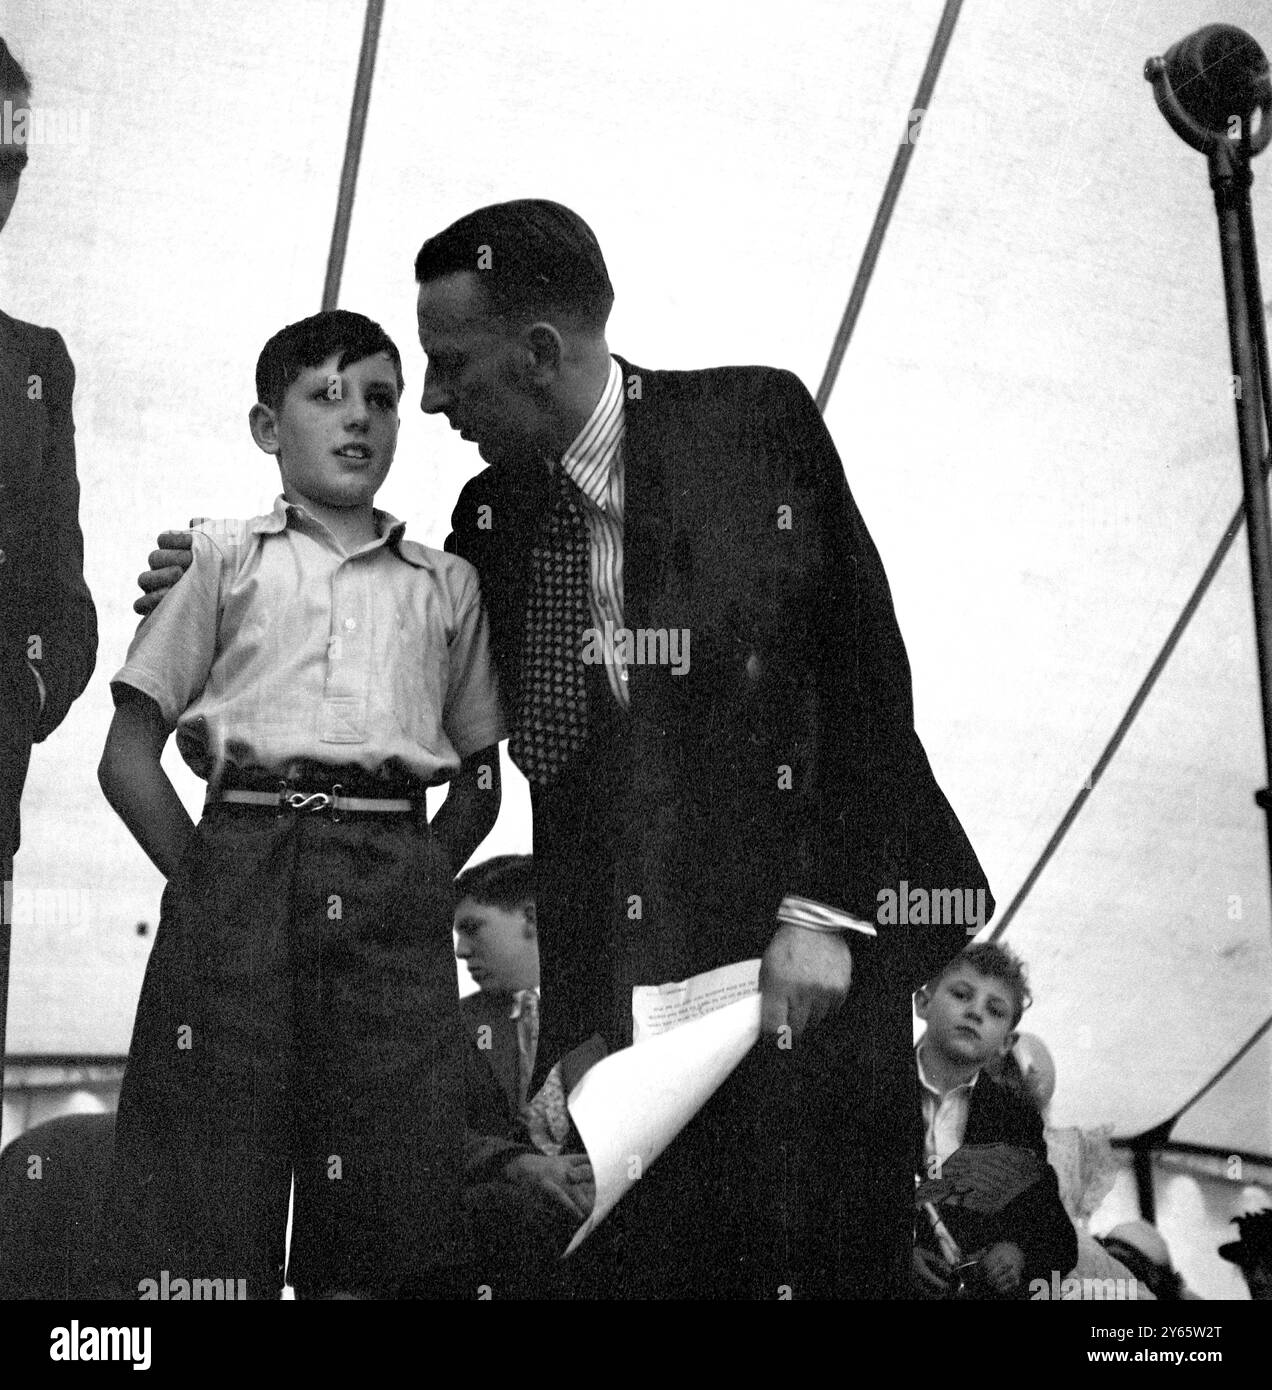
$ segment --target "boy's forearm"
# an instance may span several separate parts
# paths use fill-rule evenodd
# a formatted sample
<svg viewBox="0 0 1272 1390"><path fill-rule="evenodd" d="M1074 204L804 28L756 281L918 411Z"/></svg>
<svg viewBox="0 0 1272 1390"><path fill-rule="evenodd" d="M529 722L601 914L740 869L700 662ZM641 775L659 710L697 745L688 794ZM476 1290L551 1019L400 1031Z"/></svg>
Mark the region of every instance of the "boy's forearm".
<svg viewBox="0 0 1272 1390"><path fill-rule="evenodd" d="M497 818L501 799L498 746L494 745L466 759L450 782L446 799L431 823L432 831L447 853L455 873L459 872L493 827Z"/></svg>
<svg viewBox="0 0 1272 1390"><path fill-rule="evenodd" d="M140 734L134 723L117 711L98 770L99 782L107 799L165 879L172 876L184 855L194 831L194 825L159 761L162 743L156 751L153 738Z"/></svg>

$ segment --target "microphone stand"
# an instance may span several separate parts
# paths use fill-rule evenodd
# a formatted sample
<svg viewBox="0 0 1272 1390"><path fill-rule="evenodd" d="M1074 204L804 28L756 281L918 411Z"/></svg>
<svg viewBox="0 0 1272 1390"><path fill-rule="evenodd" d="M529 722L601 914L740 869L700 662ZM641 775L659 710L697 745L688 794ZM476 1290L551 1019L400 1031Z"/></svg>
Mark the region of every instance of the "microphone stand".
<svg viewBox="0 0 1272 1390"><path fill-rule="evenodd" d="M1144 71L1160 108L1171 126L1192 147L1206 154L1215 202L1228 321L1234 397L1248 541L1261 698L1267 782L1272 785L1272 525L1269 520L1265 459L1268 438L1272 433L1272 381L1250 194L1252 182L1251 161L1272 139L1272 93L1253 110L1229 117L1226 128L1208 129L1184 108L1172 85L1167 58L1149 58ZM1264 811L1272 882L1272 795L1267 784L1255 793L1255 802Z"/></svg>

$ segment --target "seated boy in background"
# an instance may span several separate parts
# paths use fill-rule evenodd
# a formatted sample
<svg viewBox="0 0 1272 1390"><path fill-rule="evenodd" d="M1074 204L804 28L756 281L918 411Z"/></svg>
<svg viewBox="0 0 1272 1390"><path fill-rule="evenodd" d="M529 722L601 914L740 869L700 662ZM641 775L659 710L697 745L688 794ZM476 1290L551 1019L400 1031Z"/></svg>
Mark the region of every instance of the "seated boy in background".
<svg viewBox="0 0 1272 1390"><path fill-rule="evenodd" d="M1036 1109L982 1070L991 1059L1005 1055L1015 1039L1015 1029L1030 999L1023 967L1009 951L992 943L970 945L916 995L916 1011L927 1027L915 1051L922 1138L914 1259L914 1292L923 1297L1026 1298L1029 1280L1067 1274L1077 1259L1076 1235L1060 1199L1056 1175L1048 1164L1042 1121Z"/></svg>
<svg viewBox="0 0 1272 1390"><path fill-rule="evenodd" d="M139 629L112 687L117 708L98 772L105 794L168 882L142 992L119 1106L115 1165L129 1238L117 1277L128 1295L148 1278L246 1278L249 1298L278 1296L290 1181L296 1174L291 1279L301 1297L471 1293L461 1187L464 1128L463 1049L450 936L453 875L493 826L499 803L497 742L505 733L490 664L476 572L465 561L404 539L404 525L372 505L395 455L402 378L399 351L379 326L359 314L331 310L283 328L261 351L249 424L256 446L277 458L284 487L271 512L244 523L206 523L193 532L193 565ZM159 762L173 729L183 757L209 785L203 819L194 827ZM431 827L425 818L425 787L450 780L449 795Z"/></svg>
<svg viewBox="0 0 1272 1390"><path fill-rule="evenodd" d="M528 1103L538 1047L540 1006L538 941L533 857L505 854L467 868L456 880L455 951L480 989L460 1002L468 1042L467 1093L466 1206L473 1223L476 1279L496 1298L548 1298L572 1296L572 1267L559 1259L577 1227L589 1214L595 1197L592 1170L586 1152L565 1152L570 1133L558 1143L536 1123ZM591 1055L578 1048L558 1073L562 1100Z"/></svg>

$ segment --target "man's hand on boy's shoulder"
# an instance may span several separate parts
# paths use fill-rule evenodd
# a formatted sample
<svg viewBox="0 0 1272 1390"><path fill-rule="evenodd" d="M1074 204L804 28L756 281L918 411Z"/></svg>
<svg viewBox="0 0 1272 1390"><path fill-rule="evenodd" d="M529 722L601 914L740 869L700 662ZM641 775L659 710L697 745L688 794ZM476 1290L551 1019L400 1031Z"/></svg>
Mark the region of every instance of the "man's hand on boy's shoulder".
<svg viewBox="0 0 1272 1390"><path fill-rule="evenodd" d="M157 548L148 555L149 569L139 575L137 583L144 593L133 603L134 611L143 616L148 616L160 602L167 590L175 584L192 562L192 541L190 530L164 531L157 538ZM205 518L192 518L189 524L193 528Z"/></svg>

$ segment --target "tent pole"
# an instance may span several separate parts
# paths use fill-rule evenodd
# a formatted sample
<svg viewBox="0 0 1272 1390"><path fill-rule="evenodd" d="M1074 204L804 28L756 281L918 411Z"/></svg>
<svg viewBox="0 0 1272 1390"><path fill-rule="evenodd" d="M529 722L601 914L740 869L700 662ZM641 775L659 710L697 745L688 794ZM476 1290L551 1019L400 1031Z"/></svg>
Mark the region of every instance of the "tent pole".
<svg viewBox="0 0 1272 1390"><path fill-rule="evenodd" d="M367 0L362 41L339 187L338 201L325 277L321 307L324 311L335 308L337 304L351 221L351 217L384 5L384 0Z"/></svg>
<svg viewBox="0 0 1272 1390"><path fill-rule="evenodd" d="M839 326L816 398L817 407L824 413L833 389L881 250L883 241L900 192L919 131L929 109L934 88L959 15L962 0L947 0L914 98L904 134L897 151L841 322Z"/></svg>
<svg viewBox="0 0 1272 1390"><path fill-rule="evenodd" d="M1230 142L1217 142L1208 155L1218 221L1228 315L1233 378L1238 387L1235 401L1249 553L1265 749L1265 770L1268 783L1254 795L1264 814L1272 885L1272 705L1272 524L1269 517L1267 487L1260 463L1264 452L1264 408L1269 389L1263 310L1249 188L1252 182L1248 151Z"/></svg>
<svg viewBox="0 0 1272 1390"><path fill-rule="evenodd" d="M1234 511L1209 560L1175 622L1101 753L1020 887L1005 910L1000 913L988 940L997 940L1005 931L1065 837L1113 759L1177 646L1225 559L1241 527L1244 516L1244 505L1240 503ZM1265 477L1272 460L1264 458Z"/></svg>
<svg viewBox="0 0 1272 1390"><path fill-rule="evenodd" d="M1138 1205L1141 1219L1151 1224L1155 1224L1155 1199L1153 1175L1153 1149L1144 1145L1136 1145L1132 1151L1132 1164L1136 1187Z"/></svg>

